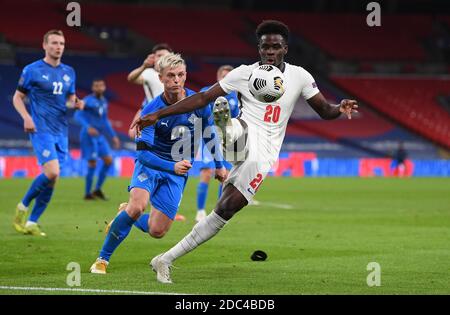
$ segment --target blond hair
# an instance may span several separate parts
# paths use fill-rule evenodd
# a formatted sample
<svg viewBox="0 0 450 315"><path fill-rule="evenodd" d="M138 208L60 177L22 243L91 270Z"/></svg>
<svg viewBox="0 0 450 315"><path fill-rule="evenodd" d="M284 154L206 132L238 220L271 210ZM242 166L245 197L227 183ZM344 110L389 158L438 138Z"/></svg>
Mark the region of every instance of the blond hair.
<svg viewBox="0 0 450 315"><path fill-rule="evenodd" d="M181 56L180 54L170 53L161 57L158 61L158 65L159 73L162 73L164 69L169 68L173 68L182 65L186 66L186 64L184 60Z"/></svg>
<svg viewBox="0 0 450 315"><path fill-rule="evenodd" d="M58 35L64 37L64 35L62 31L61 30L51 29L53 30L50 30L46 33L44 35L43 40L46 44L48 41L48 39L50 35Z"/></svg>

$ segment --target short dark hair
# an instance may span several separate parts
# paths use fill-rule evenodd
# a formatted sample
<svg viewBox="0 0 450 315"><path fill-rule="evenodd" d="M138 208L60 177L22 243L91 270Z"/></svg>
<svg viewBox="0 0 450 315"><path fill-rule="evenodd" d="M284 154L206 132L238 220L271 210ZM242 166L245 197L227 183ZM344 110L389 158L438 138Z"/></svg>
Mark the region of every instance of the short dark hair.
<svg viewBox="0 0 450 315"><path fill-rule="evenodd" d="M62 31L61 30L53 29L51 30L50 30L44 34L43 40L46 44L48 41L48 37L51 35L58 35L64 37L64 35Z"/></svg>
<svg viewBox="0 0 450 315"><path fill-rule="evenodd" d="M275 20L265 20L257 26L256 33L257 40L259 41L263 35L270 34L279 34L283 37L286 42L287 43L289 39L289 29L287 25L282 22Z"/></svg>
<svg viewBox="0 0 450 315"><path fill-rule="evenodd" d="M171 47L166 43L158 43L160 44L156 44L152 49L152 53L155 53L160 50L166 50L170 52L171 53L173 53L173 51Z"/></svg>

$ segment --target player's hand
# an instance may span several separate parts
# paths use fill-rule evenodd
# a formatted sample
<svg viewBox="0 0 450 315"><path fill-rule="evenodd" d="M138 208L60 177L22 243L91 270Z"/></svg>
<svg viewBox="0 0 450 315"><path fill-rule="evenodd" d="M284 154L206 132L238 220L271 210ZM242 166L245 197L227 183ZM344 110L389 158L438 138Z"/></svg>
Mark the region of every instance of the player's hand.
<svg viewBox="0 0 450 315"><path fill-rule="evenodd" d="M84 101L77 98L75 98L74 108L76 109L83 110L85 105L85 102Z"/></svg>
<svg viewBox="0 0 450 315"><path fill-rule="evenodd" d="M99 134L99 132L97 131L98 130L92 127L89 127L87 131L90 136L98 136Z"/></svg>
<svg viewBox="0 0 450 315"><path fill-rule="evenodd" d="M28 117L24 119L24 131L27 133L32 133L36 132L36 128L34 123L31 117Z"/></svg>
<svg viewBox="0 0 450 315"><path fill-rule="evenodd" d="M158 121L158 117L155 113L151 113L143 116L134 121L131 126L130 129L136 129L136 135L139 137L141 135L141 131L146 127L153 125Z"/></svg>
<svg viewBox="0 0 450 315"><path fill-rule="evenodd" d="M348 120L352 118L352 113L356 113L358 112L357 109L358 108L357 101L355 100L351 100L345 99L341 101L339 111L347 116Z"/></svg>
<svg viewBox="0 0 450 315"><path fill-rule="evenodd" d="M143 65L145 69L154 67L155 63L155 58L156 58L155 54L149 54L145 60L144 59Z"/></svg>
<svg viewBox="0 0 450 315"><path fill-rule="evenodd" d="M187 173L192 166L190 162L186 160L184 160L177 162L175 165L174 170L177 175L183 175Z"/></svg>
<svg viewBox="0 0 450 315"><path fill-rule="evenodd" d="M222 183L227 179L228 175L228 173L225 167L221 167L223 168L217 169L215 171L215 179L217 179Z"/></svg>

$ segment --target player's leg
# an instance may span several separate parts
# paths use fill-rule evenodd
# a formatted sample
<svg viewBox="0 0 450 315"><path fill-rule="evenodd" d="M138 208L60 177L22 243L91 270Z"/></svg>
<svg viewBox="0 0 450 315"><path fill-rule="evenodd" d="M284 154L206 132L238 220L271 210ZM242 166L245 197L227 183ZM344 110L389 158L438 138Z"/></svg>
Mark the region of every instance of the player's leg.
<svg viewBox="0 0 450 315"><path fill-rule="evenodd" d="M93 200L96 198L92 194L92 186L94 179L97 164L98 152L97 154L98 149L98 145L96 141L96 137L93 137L88 134L86 130L82 129L80 133L80 142L81 156L83 160L87 160L87 174L85 178L85 191L84 200Z"/></svg>
<svg viewBox="0 0 450 315"><path fill-rule="evenodd" d="M182 256L190 252L216 235L223 227L232 216L245 206L248 202L241 192L235 188L232 184L228 184L225 188L221 198L217 203L215 211L212 211L206 218L199 222L193 227L192 231L173 247L168 251L153 258L151 262L152 268L157 274L157 281L164 283L171 283L170 272L170 268L173 261Z"/></svg>
<svg viewBox="0 0 450 315"><path fill-rule="evenodd" d="M91 273L104 274L106 273L106 268L113 253L116 249L128 235L133 225L144 211L148 203L150 194L146 189L135 187L130 190L130 196L129 201L124 211L120 211L111 224L101 250L99 256L94 264L90 268Z"/></svg>
<svg viewBox="0 0 450 315"><path fill-rule="evenodd" d="M206 217L206 212L205 208L207 197L209 184L213 171L211 168L207 167L208 168L201 168L200 175L200 179L199 183L197 187L197 212L195 220L198 222Z"/></svg>
<svg viewBox="0 0 450 315"><path fill-rule="evenodd" d="M53 172L51 171L56 168L50 166L55 162L48 164L48 163L58 158L54 141L54 139L51 135L34 133L30 135L30 140L32 144L40 165L44 165L43 172L35 178L24 196L17 206L13 223L13 227L20 233L26 233L25 225L28 212L28 208L31 202L40 195L43 191L48 190L49 185L53 186L53 183L59 175L59 169ZM48 167L45 167L46 163Z"/></svg>
<svg viewBox="0 0 450 315"><path fill-rule="evenodd" d="M111 150L109 144L104 136L99 136L97 141L98 143L98 151L99 155L103 161L103 164L99 172L99 173L95 189L93 193L94 196L103 200L107 200L102 190L102 187L106 179L108 172L112 165L113 161Z"/></svg>
<svg viewBox="0 0 450 315"><path fill-rule="evenodd" d="M87 200L93 200L96 198L92 195L91 190L92 192L92 186L97 165L97 163L96 159L91 159L87 161L87 166L88 166L87 170L87 174L85 180L85 194L84 199Z"/></svg>

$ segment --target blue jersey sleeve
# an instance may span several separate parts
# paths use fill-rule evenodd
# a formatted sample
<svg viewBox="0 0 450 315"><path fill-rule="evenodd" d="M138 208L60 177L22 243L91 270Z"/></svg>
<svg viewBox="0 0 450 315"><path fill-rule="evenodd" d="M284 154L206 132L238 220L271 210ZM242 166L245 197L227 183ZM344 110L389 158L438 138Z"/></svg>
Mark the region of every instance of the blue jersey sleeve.
<svg viewBox="0 0 450 315"><path fill-rule="evenodd" d="M68 91L68 94L71 95L76 93L76 74L74 69L72 69L73 75L73 79Z"/></svg>
<svg viewBox="0 0 450 315"><path fill-rule="evenodd" d="M75 121L84 128L86 128L86 129L90 127L90 125L83 112L84 111L79 110L75 112L74 117Z"/></svg>
<svg viewBox="0 0 450 315"><path fill-rule="evenodd" d="M26 66L23 70L20 77L18 84L17 89L18 90L23 93L26 94L31 90L33 82L33 73L32 69L28 66Z"/></svg>
<svg viewBox="0 0 450 315"><path fill-rule="evenodd" d="M175 174L174 170L176 162L166 160L159 157L155 154L150 151L137 151L137 157L138 161L144 165L144 166L159 170L170 172Z"/></svg>
<svg viewBox="0 0 450 315"><path fill-rule="evenodd" d="M104 122L103 122L104 124L106 133L112 138L117 136L116 133L113 128L110 121L107 116L106 114L103 118Z"/></svg>

